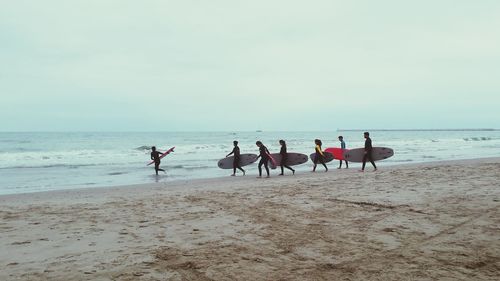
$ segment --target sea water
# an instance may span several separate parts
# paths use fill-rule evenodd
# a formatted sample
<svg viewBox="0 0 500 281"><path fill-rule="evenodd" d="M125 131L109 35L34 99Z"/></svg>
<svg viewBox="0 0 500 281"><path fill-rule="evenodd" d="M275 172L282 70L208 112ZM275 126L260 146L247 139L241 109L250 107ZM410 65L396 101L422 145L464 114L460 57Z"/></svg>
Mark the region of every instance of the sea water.
<svg viewBox="0 0 500 281"><path fill-rule="evenodd" d="M229 176L233 170L222 170L217 167L217 161L232 151L232 141L237 139L242 153L259 153L254 141L261 140L273 154L280 151L278 140L282 139L286 140L289 152L303 153L308 155L314 151L314 138L320 138L323 143L323 148L339 146L338 136L343 135L348 148L364 147L363 131L332 131L330 132L209 132L101 133L78 132L70 133L0 133L0 194L8 194L88 187L97 187L183 180ZM486 131L371 131L373 146L383 146L393 148L395 152L394 157L378 162L379 166L392 165L400 165L406 163L464 159L500 156L500 131L484 130ZM176 150L162 160L161 167L166 170L166 174L154 175L154 167L145 165L150 161L150 148L154 144L161 152L175 145ZM245 167L248 177L257 175L257 168L255 164ZM313 163L309 162L296 167L298 171L306 171L311 169ZM338 166L338 160L328 163L331 168ZM350 168L359 168L360 164L351 163ZM271 172L277 176L279 170ZM339 172L332 168L330 172Z"/></svg>

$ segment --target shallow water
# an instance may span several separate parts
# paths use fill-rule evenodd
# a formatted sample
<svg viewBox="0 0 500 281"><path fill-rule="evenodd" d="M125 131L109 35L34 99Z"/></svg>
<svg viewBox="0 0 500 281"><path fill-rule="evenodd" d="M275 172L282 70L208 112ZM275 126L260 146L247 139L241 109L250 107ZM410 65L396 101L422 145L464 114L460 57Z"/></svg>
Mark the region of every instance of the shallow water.
<svg viewBox="0 0 500 281"><path fill-rule="evenodd" d="M279 152L278 139L287 140L288 151L308 154L314 152L314 138L320 138L323 142L323 148L339 146L337 135L343 135L348 148L362 147L364 143L362 132L358 131L330 132L193 132L169 133L0 133L0 194L8 194L85 187L149 183L157 181L164 182L187 179L228 176L232 171L219 169L216 162L232 150L232 140L239 140L241 153L258 153L255 140L262 140L272 153ZM372 131L373 146L383 146L393 148L395 152L394 157L379 162L381 166L415 162L423 162L500 156L500 131ZM155 177L153 168L145 165L149 162L149 147L155 144L161 151L176 146L175 152L162 159L162 167L167 170L166 175ZM300 171L310 170L312 164L310 162L296 167ZM250 175L257 173L256 164L246 167ZM332 167L337 167L337 160L328 164ZM352 168L357 168L360 164L352 164Z"/></svg>

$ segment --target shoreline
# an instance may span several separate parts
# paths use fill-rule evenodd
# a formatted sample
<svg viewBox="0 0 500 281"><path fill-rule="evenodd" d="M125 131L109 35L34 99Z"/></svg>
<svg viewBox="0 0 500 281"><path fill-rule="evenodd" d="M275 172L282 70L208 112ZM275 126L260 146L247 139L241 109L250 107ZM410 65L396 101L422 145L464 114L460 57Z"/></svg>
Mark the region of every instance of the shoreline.
<svg viewBox="0 0 500 281"><path fill-rule="evenodd" d="M243 176L239 175L235 177L227 176L176 180L154 183L142 183L126 185L97 186L89 187L82 187L50 190L30 192L5 194L0 194L0 204L4 198L14 198L20 196L41 195L47 193L47 195L72 192L89 192L122 189L155 188L162 187L176 187L190 185L208 184L218 182L238 182L244 180L256 179L256 175L251 175ZM466 162L467 163L481 163L491 161L500 161L500 156L498 157L487 157L452 160L443 160L409 163L409 162L394 164L384 165L378 170L390 170L408 167L429 166L449 165ZM359 167L347 169L342 168L342 173L358 173ZM304 175L313 174L310 172L299 171L294 175L297 177ZM337 168L331 167L328 173L338 173ZM371 172L372 166L367 162L366 171L364 172ZM262 178L263 181L281 177L277 175L272 175L270 179ZM315 174L322 174L323 172L320 168ZM362 163L355 163L356 165L360 165ZM276 170L269 169L271 172ZM283 177L291 176L290 174Z"/></svg>
<svg viewBox="0 0 500 281"><path fill-rule="evenodd" d="M46 192L0 196L0 254L0 280L273 280L497 280L500 269L500 188L500 157L388 167L375 172L360 173L355 169L339 172L304 173L294 176L259 179L249 176L236 181L233 177L183 182L174 185L154 184Z"/></svg>

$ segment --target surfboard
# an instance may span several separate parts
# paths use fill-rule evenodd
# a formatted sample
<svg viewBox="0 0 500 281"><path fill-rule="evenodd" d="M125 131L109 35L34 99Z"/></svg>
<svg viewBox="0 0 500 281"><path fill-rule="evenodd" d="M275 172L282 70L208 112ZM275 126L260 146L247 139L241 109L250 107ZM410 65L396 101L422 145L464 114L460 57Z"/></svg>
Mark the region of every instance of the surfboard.
<svg viewBox="0 0 500 281"><path fill-rule="evenodd" d="M332 153L335 160L336 159L341 160L345 160L343 154L345 151L349 151L347 149L343 150L342 148L333 147L331 148L326 148L325 151L326 152Z"/></svg>
<svg viewBox="0 0 500 281"><path fill-rule="evenodd" d="M161 154L159 158L161 159L164 158L164 157L172 152L174 152L175 147L173 147L171 148L162 154ZM155 162L153 161L151 161L151 162L147 164L147 166L151 165Z"/></svg>
<svg viewBox="0 0 500 281"><path fill-rule="evenodd" d="M295 153L291 152L292 153L287 153L287 161L286 165L291 166L299 165L302 164L307 163L308 159L307 155L299 153ZM270 155L275 159L277 167L278 166L280 166L282 157L280 153L275 153Z"/></svg>
<svg viewBox="0 0 500 281"><path fill-rule="evenodd" d="M324 162L326 163L331 162L334 158L332 153L324 151L323 153L324 155ZM312 153L311 155L310 153L310 158L314 163L314 160L316 153Z"/></svg>
<svg viewBox="0 0 500 281"><path fill-rule="evenodd" d="M257 155L255 154L240 154L240 166L246 166L253 163L257 160ZM222 169L231 169L233 168L234 156L229 156L218 161L218 167Z"/></svg>
<svg viewBox="0 0 500 281"><path fill-rule="evenodd" d="M267 155L269 158L269 162L271 169L276 169L277 167L277 162L272 155L272 154L267 153Z"/></svg>
<svg viewBox="0 0 500 281"><path fill-rule="evenodd" d="M375 161L386 159L393 156L395 154L394 153L393 149L384 147L373 147L372 154L372 159ZM364 154L364 148L355 148L357 149L352 149L347 151L343 154L345 159L350 162L362 162Z"/></svg>

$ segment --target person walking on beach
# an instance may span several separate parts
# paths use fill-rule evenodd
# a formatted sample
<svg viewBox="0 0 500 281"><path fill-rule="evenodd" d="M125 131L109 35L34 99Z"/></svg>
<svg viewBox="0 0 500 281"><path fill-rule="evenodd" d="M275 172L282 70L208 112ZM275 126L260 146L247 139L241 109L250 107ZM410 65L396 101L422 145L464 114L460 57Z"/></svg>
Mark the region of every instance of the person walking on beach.
<svg viewBox="0 0 500 281"><path fill-rule="evenodd" d="M343 139L343 136L339 136L338 138L341 143L341 147L342 153L344 153L346 149L346 145ZM340 160L339 166L338 169L341 169L342 168L342 164L343 160ZM348 161L346 160L344 160L346 165L346 170L348 167Z"/></svg>
<svg viewBox="0 0 500 281"><path fill-rule="evenodd" d="M362 167L361 172L364 172L366 161L369 160L373 166L374 167L374 171L377 171L377 168L373 160L372 156L372 152L373 148L372 145L372 141L370 137L369 136L369 132L364 132L365 144L364 149L364 153Z"/></svg>
<svg viewBox="0 0 500 281"><path fill-rule="evenodd" d="M157 151L155 146L152 146L151 151L152 149L151 156L151 160L155 161L154 162L156 175L158 175L158 171L162 171L165 173L166 173L165 170L159 168L161 160L160 159L161 152Z"/></svg>
<svg viewBox="0 0 500 281"><path fill-rule="evenodd" d="M238 169L243 172L243 176L245 176L245 170L243 169L242 168L240 164L240 150L238 146L238 141L234 140L236 141L233 141L234 147L231 153L227 154L226 157L228 157L233 154L234 154L233 167L233 174L230 176L235 176L236 174L236 169Z"/></svg>
<svg viewBox="0 0 500 281"><path fill-rule="evenodd" d="M287 152L287 148L286 143L284 140L280 140L279 142L281 146L280 152L281 158L281 164L280 162L281 170L281 176L284 175L284 167L292 171L293 175L295 172L295 170L289 166L287 164L287 156L288 156Z"/></svg>
<svg viewBox="0 0 500 281"><path fill-rule="evenodd" d="M328 168L325 163L324 158L324 154L321 148L322 144L321 140L317 139L315 139L315 145L316 143L315 150L314 164L312 172L315 172L318 162L322 164L325 168L325 172L329 171L328 170Z"/></svg>
<svg viewBox="0 0 500 281"><path fill-rule="evenodd" d="M268 147L265 147L261 141L257 141L256 144L259 148L259 155L257 158L257 160L260 156L261 160L259 162L258 166L259 174L259 178L263 177L262 176L262 166L263 164L265 168L267 173L267 178L271 177L270 176L268 165L269 160L269 154L270 154L267 148Z"/></svg>

